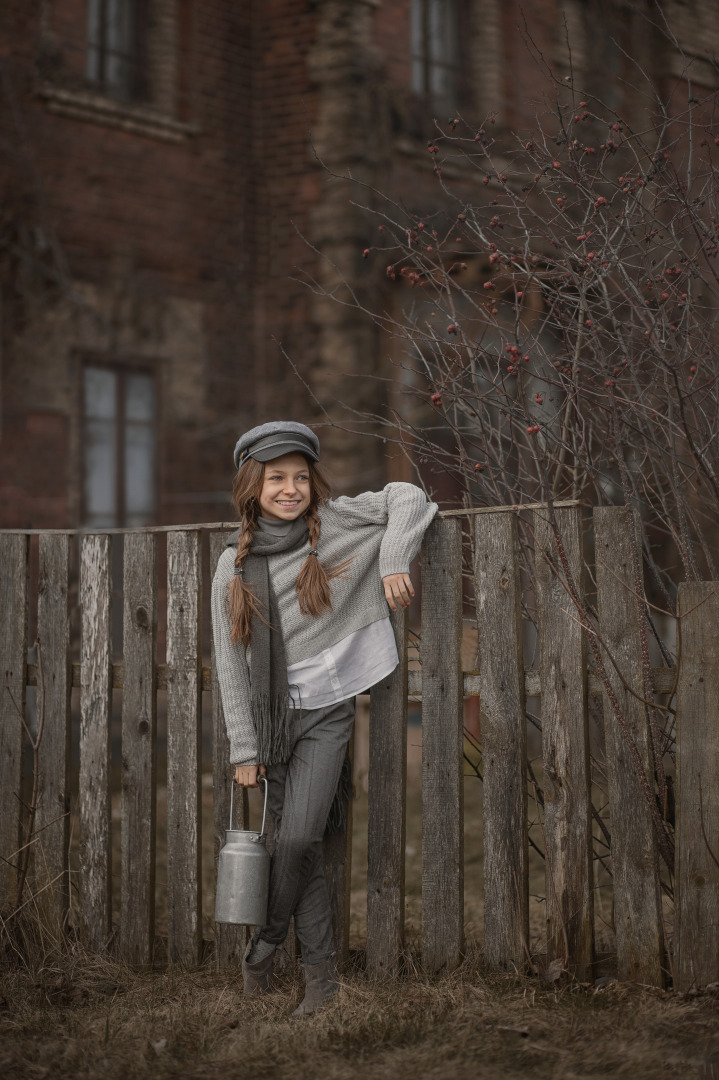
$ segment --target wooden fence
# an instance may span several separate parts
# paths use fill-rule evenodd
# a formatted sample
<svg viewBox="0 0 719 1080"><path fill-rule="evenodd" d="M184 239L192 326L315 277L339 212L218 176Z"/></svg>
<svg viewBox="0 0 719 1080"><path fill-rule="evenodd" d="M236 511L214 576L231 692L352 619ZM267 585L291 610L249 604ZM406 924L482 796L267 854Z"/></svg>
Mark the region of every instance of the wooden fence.
<svg viewBox="0 0 719 1080"><path fill-rule="evenodd" d="M653 788L637 598L626 508L595 508L594 531L600 638L608 676L603 683L587 665L587 641L567 587L566 568L580 588L583 576L581 509L561 504L556 511L566 562L561 566L546 508L526 508L535 544L536 663L528 670L523 655L517 514L510 507L464 516L473 531L479 671L462 672L462 532L458 514L437 518L427 533L422 552L421 670L408 671L406 612L391 617L402 662L371 694L370 717L367 918L367 965L377 977L396 974L403 949L407 694L422 694L422 956L427 971L455 967L464 949L463 900L463 697L480 696L484 813L484 957L494 969L524 968L529 956L528 916L527 695L541 699L546 865L547 963L558 959L581 979L591 978L594 955L594 889L588 713L589 695L603 694L618 976L659 986L671 973L680 990L719 980L719 626L719 598L713 581L680 586L680 662L676 668L651 669L653 692L676 701L677 777L674 949L666 951L656 836L636 768L638 759ZM26 739L20 719L27 686L37 686L45 725L38 747L37 854L32 882L40 914L60 924L67 918L69 891L70 688L80 686L79 883L81 932L89 947L102 950L112 938L111 876L110 731L112 689L122 689L121 899L115 946L131 963L148 963L154 948L157 719L157 690L167 692L167 951L171 962L196 963L202 947L200 807L202 694L212 697L215 847L222 843L229 813L230 764L214 666L202 667L202 531L210 531L211 571L226 537L215 525L133 531L124 536L123 659L113 662L111 647L111 534L84 535L80 555L81 655L71 663L69 579L71 535L40 532L37 577L38 663L27 663L30 532L0 533L0 855L0 905L8 914L17 900L17 868L28 822L20 800ZM351 844L346 834L328 840L327 861L340 955L347 952ZM156 663L158 543L166 536L166 664ZM245 938L240 928L216 926L216 956L221 968L236 962Z"/></svg>

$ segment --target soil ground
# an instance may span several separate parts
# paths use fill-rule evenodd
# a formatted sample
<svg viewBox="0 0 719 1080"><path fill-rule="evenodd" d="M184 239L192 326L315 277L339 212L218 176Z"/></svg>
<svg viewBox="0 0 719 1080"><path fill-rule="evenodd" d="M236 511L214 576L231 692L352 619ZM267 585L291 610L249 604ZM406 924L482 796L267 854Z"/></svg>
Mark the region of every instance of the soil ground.
<svg viewBox="0 0 719 1080"><path fill-rule="evenodd" d="M465 875L467 955L460 969L438 980L423 976L418 961L421 921L420 729L410 726L408 745L408 796L406 878L407 955L402 977L390 985L371 984L361 966L366 928L366 854L367 802L360 775L355 803L351 920L352 958L337 999L320 1015L300 1021L290 1019L302 989L296 972L281 974L276 994L261 1000L244 1000L237 972L217 974L211 958L197 969L159 968L153 971L134 971L110 958L88 956L77 944L57 943L22 964L6 950L0 969L0 1076L5 1080L75 1080L194 1077L342 1080L423 1080L429 1078L496 1080L578 1080L607 1077L719 1079L719 985L694 998L605 980L600 986L490 973L482 965L483 902L480 781L469 770L465 790ZM532 949L541 952L544 927L544 867L534 852L530 861L530 933ZM203 785L203 910L211 913L213 883L211 786ZM597 890L597 936L611 971L611 905ZM163 794L158 807L158 932L163 931ZM541 831L536 823L532 831L541 847ZM210 936L213 923L206 915L205 934Z"/></svg>

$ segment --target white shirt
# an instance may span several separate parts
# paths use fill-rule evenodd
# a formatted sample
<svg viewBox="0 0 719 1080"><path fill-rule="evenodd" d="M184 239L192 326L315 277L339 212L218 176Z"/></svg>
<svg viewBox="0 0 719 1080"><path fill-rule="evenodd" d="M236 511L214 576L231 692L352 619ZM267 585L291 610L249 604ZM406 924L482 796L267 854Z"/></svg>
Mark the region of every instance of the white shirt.
<svg viewBox="0 0 719 1080"><path fill-rule="evenodd" d="M314 656L289 666L287 670L290 698L295 708L314 709L325 707L362 693L391 673L399 662L394 634L389 617L358 630Z"/></svg>

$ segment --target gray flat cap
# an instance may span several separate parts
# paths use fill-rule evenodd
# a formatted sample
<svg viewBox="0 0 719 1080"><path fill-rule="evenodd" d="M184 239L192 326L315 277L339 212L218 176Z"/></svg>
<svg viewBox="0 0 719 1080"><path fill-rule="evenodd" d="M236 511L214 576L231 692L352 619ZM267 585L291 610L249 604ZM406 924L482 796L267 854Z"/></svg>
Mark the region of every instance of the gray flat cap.
<svg viewBox="0 0 719 1080"><path fill-rule="evenodd" d="M320 440L311 429L303 424L290 421L274 421L257 426L242 435L236 444L234 452L234 463L238 469L249 457L264 463L288 453L299 452L314 461L319 461Z"/></svg>

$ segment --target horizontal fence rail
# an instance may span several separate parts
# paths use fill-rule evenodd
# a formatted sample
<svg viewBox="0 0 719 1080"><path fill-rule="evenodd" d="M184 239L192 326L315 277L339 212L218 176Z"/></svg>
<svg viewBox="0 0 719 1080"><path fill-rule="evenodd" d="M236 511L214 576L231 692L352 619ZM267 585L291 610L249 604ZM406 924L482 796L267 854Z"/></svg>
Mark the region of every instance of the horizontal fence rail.
<svg viewBox="0 0 719 1080"><path fill-rule="evenodd" d="M595 960L593 899L599 870L591 830L608 823L618 972L623 979L689 989L719 980L716 913L719 894L719 754L716 750L719 661L715 632L719 583L693 583L679 589L680 649L677 668L649 667L639 639L643 605L631 537L638 524L624 507L596 508L593 519L600 660L588 667L586 629L578 605L584 595L583 535L591 523L577 502L444 512L429 528L421 553L422 603L418 664L409 663L407 612L391 616L401 664L370 695L367 911L367 968L376 979L396 976L404 950L407 699L422 701L422 956L429 973L455 968L464 954L464 848L471 858L479 845L476 830L464 830L462 699L479 697L483 784L484 946L487 964L501 970L523 969L533 958L528 924L529 816L541 810L527 778L527 699L538 700L543 781L542 829L546 877L546 964L590 980ZM156 954L155 896L158 839L166 846L167 959L194 965L203 955L201 838L202 698L210 698L215 856L227 829L232 772L211 642L203 621L203 555L211 576L232 523L78 534L78 549L71 531L0 531L0 907L4 919L26 903L54 930L67 926L70 898L71 693L79 688L78 928L89 948L115 948L129 963L148 964ZM658 846L647 794L659 795L648 741L647 700L676 703L677 779L674 942L665 939ZM348 956L351 827L325 843L339 957ZM588 718L591 698L602 713L608 763L609 815L593 817ZM167 695L167 834L157 837L158 693ZM119 823L112 820L110 744L113 690L122 697ZM245 927L215 926L215 956L220 969L237 965L248 940ZM478 667L462 671L461 653L470 562L478 637ZM120 911L112 911L112 836L120 825ZM531 537L534 580L525 580L519 558L519 517ZM122 548L121 619L113 607L114 544ZM522 611L529 598L536 614L537 642L530 658ZM235 804L235 827L248 824L247 792ZM79 611L80 653L70 629ZM289 961L295 956L294 937L284 951ZM463 558L463 542L471 544L472 559Z"/></svg>

